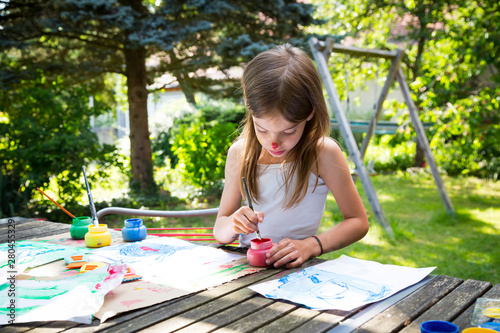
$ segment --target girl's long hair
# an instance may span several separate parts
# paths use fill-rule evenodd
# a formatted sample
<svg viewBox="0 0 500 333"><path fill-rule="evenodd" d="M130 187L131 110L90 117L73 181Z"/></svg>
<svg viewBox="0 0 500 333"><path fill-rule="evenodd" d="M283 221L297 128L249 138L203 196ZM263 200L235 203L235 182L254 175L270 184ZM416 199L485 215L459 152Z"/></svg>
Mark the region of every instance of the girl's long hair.
<svg viewBox="0 0 500 333"><path fill-rule="evenodd" d="M285 44L259 54L245 68L242 79L242 86L247 110L246 117L243 122L243 130L240 136L245 144L241 175L247 179L249 190L253 200L259 201L257 164L262 148L256 137L254 124L252 116L257 118L280 115L290 122L299 123L307 119L314 110L314 114L311 120L307 121L301 139L297 144L287 155L283 163L290 162L291 167L287 167L285 171L285 191L287 199L283 206L287 209L297 205L307 193L309 176L312 170L316 170L316 187L318 180L318 150L323 141L322 138L329 136L331 129L330 119L323 94L321 79L310 57L304 52L298 48Z"/></svg>

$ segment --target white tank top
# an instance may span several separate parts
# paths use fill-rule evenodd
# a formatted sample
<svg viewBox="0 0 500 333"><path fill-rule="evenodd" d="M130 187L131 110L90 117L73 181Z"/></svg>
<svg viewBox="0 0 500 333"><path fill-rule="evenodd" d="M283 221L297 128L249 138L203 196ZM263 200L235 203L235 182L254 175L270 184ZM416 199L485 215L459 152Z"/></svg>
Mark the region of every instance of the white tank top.
<svg viewBox="0 0 500 333"><path fill-rule="evenodd" d="M288 209L283 208L285 196L284 178L285 174L284 168L290 163L284 165L278 164L262 165L258 164L260 201L252 203L254 210L263 212L265 216L263 222L258 224L262 238L271 238L274 244L285 238L296 239L303 239L317 234L323 215L325 207L326 199L329 189L321 178L318 178L318 183L315 189L316 175L311 173L309 177L308 191L303 199L298 205ZM256 238L256 234L253 233L248 235L239 237L240 246L249 246L252 239Z"/></svg>

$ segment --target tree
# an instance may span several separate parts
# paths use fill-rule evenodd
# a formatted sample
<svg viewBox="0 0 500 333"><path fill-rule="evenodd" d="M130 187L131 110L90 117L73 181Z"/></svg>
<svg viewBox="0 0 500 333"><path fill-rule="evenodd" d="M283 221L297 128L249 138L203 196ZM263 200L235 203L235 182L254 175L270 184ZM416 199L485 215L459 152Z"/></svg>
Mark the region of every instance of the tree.
<svg viewBox="0 0 500 333"><path fill-rule="evenodd" d="M147 105L148 87L159 75L169 72L175 75L190 102L195 103L193 92L206 89L207 78L200 79L195 71L215 66L223 72L275 44L284 42L299 43L304 34L302 28L316 22L312 17L314 9L312 5L290 0L281 1L191 0L184 1L118 0L63 0L20 0L16 1L3 1L0 5L0 52L5 53L15 50L20 52L18 61L26 64L26 72L38 67L49 73L71 75L76 82L99 76L105 73L118 73L126 76L130 123L132 187L145 191L154 190L151 148L148 127ZM8 68L1 71L0 76L6 82L19 82L19 76L13 76ZM153 57L157 60L156 65L146 67L146 62ZM20 76L30 75L22 72Z"/></svg>
<svg viewBox="0 0 500 333"><path fill-rule="evenodd" d="M469 137L460 144L455 145L455 149L464 149L456 155L469 153L464 144L482 140L485 146L479 150L479 155L489 156L487 161L479 164L497 165L499 156L498 149L493 148L492 143L498 143L500 138L495 138L493 133L499 118L498 109L494 110L499 100L494 97L500 89L500 61L498 57L500 50L500 8L498 1L490 0L481 0L464 2L453 0L413 0L407 1L389 0L349 1L339 0L322 7L321 17L327 17L332 23L326 29L330 34L355 38L356 45L370 48L391 49L398 47L405 50L406 54L402 66L406 73L410 87L415 95L417 107L423 119L437 122L434 133L444 134L450 131L451 123L465 123L468 130L459 134ZM374 78L374 66L360 66L361 60L357 59L348 67L352 72L351 81L356 80L356 85L362 85L365 80ZM450 104L467 105L456 120L446 116ZM422 166L423 155L417 150L415 165ZM335 78L343 94L342 76ZM457 138L449 135L445 140L444 146ZM338 70L344 65L337 60L333 65ZM381 62L381 66L387 68L387 62ZM467 166L462 165L463 171L468 172ZM458 129L451 131L457 135ZM409 139L404 134L401 139ZM487 88L488 93L481 93Z"/></svg>
<svg viewBox="0 0 500 333"><path fill-rule="evenodd" d="M65 204L75 203L83 189L80 182L82 165L87 165L91 162L97 161L105 168L114 161L114 146L100 146L96 135L91 131L89 119L91 115L96 116L109 110L101 95L96 93L97 89L102 90L102 83L94 81L83 84L66 87L63 78L58 77L54 80L48 79L38 70L29 80L22 80L10 90L0 89L0 104L3 108L0 112L0 217L27 214L27 206L36 187L45 188L52 177L60 176L59 189L59 196ZM89 97L92 92L97 95L94 107L89 107ZM11 71L16 67L16 63L11 63Z"/></svg>

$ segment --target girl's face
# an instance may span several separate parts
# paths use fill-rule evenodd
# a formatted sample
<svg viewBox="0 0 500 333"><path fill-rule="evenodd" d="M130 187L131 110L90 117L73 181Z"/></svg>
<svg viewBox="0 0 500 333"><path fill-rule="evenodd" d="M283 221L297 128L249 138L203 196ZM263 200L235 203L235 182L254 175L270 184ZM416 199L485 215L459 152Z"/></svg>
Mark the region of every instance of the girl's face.
<svg viewBox="0 0 500 333"><path fill-rule="evenodd" d="M276 158L283 158L288 152L294 148L301 138L307 121L309 121L312 117L314 112L312 112L310 116L305 120L299 123L294 123L287 121L282 115L259 118L252 117L254 122L256 135L263 148L268 151L270 155Z"/></svg>

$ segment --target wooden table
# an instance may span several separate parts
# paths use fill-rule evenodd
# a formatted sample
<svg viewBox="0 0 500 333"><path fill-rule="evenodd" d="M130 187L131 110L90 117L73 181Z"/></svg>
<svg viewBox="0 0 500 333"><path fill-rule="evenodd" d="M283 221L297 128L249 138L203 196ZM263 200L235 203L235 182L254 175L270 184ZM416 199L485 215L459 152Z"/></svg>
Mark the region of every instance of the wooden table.
<svg viewBox="0 0 500 333"><path fill-rule="evenodd" d="M469 327L475 302L478 297L500 298L500 284L493 286L489 282L472 280L464 281L458 278L443 275L429 277L412 288L406 289L380 302L350 312L334 311L315 311L290 302L268 299L254 292L247 287L256 283L272 279L297 270L267 269L258 273L246 276L212 289L203 291L148 307L124 313L109 319L101 325L97 319L90 325L84 325L72 322L37 322L0 326L0 332L131 332L135 331L162 332L268 332L327 332L340 333L353 331L370 333L405 332L420 332L420 323L429 320L441 320L452 321L462 329ZM32 239L69 232L69 225L60 223L44 222L28 219L16 219L16 240ZM0 220L0 243L7 242L7 219ZM303 267L317 264L325 260L311 259Z"/></svg>

